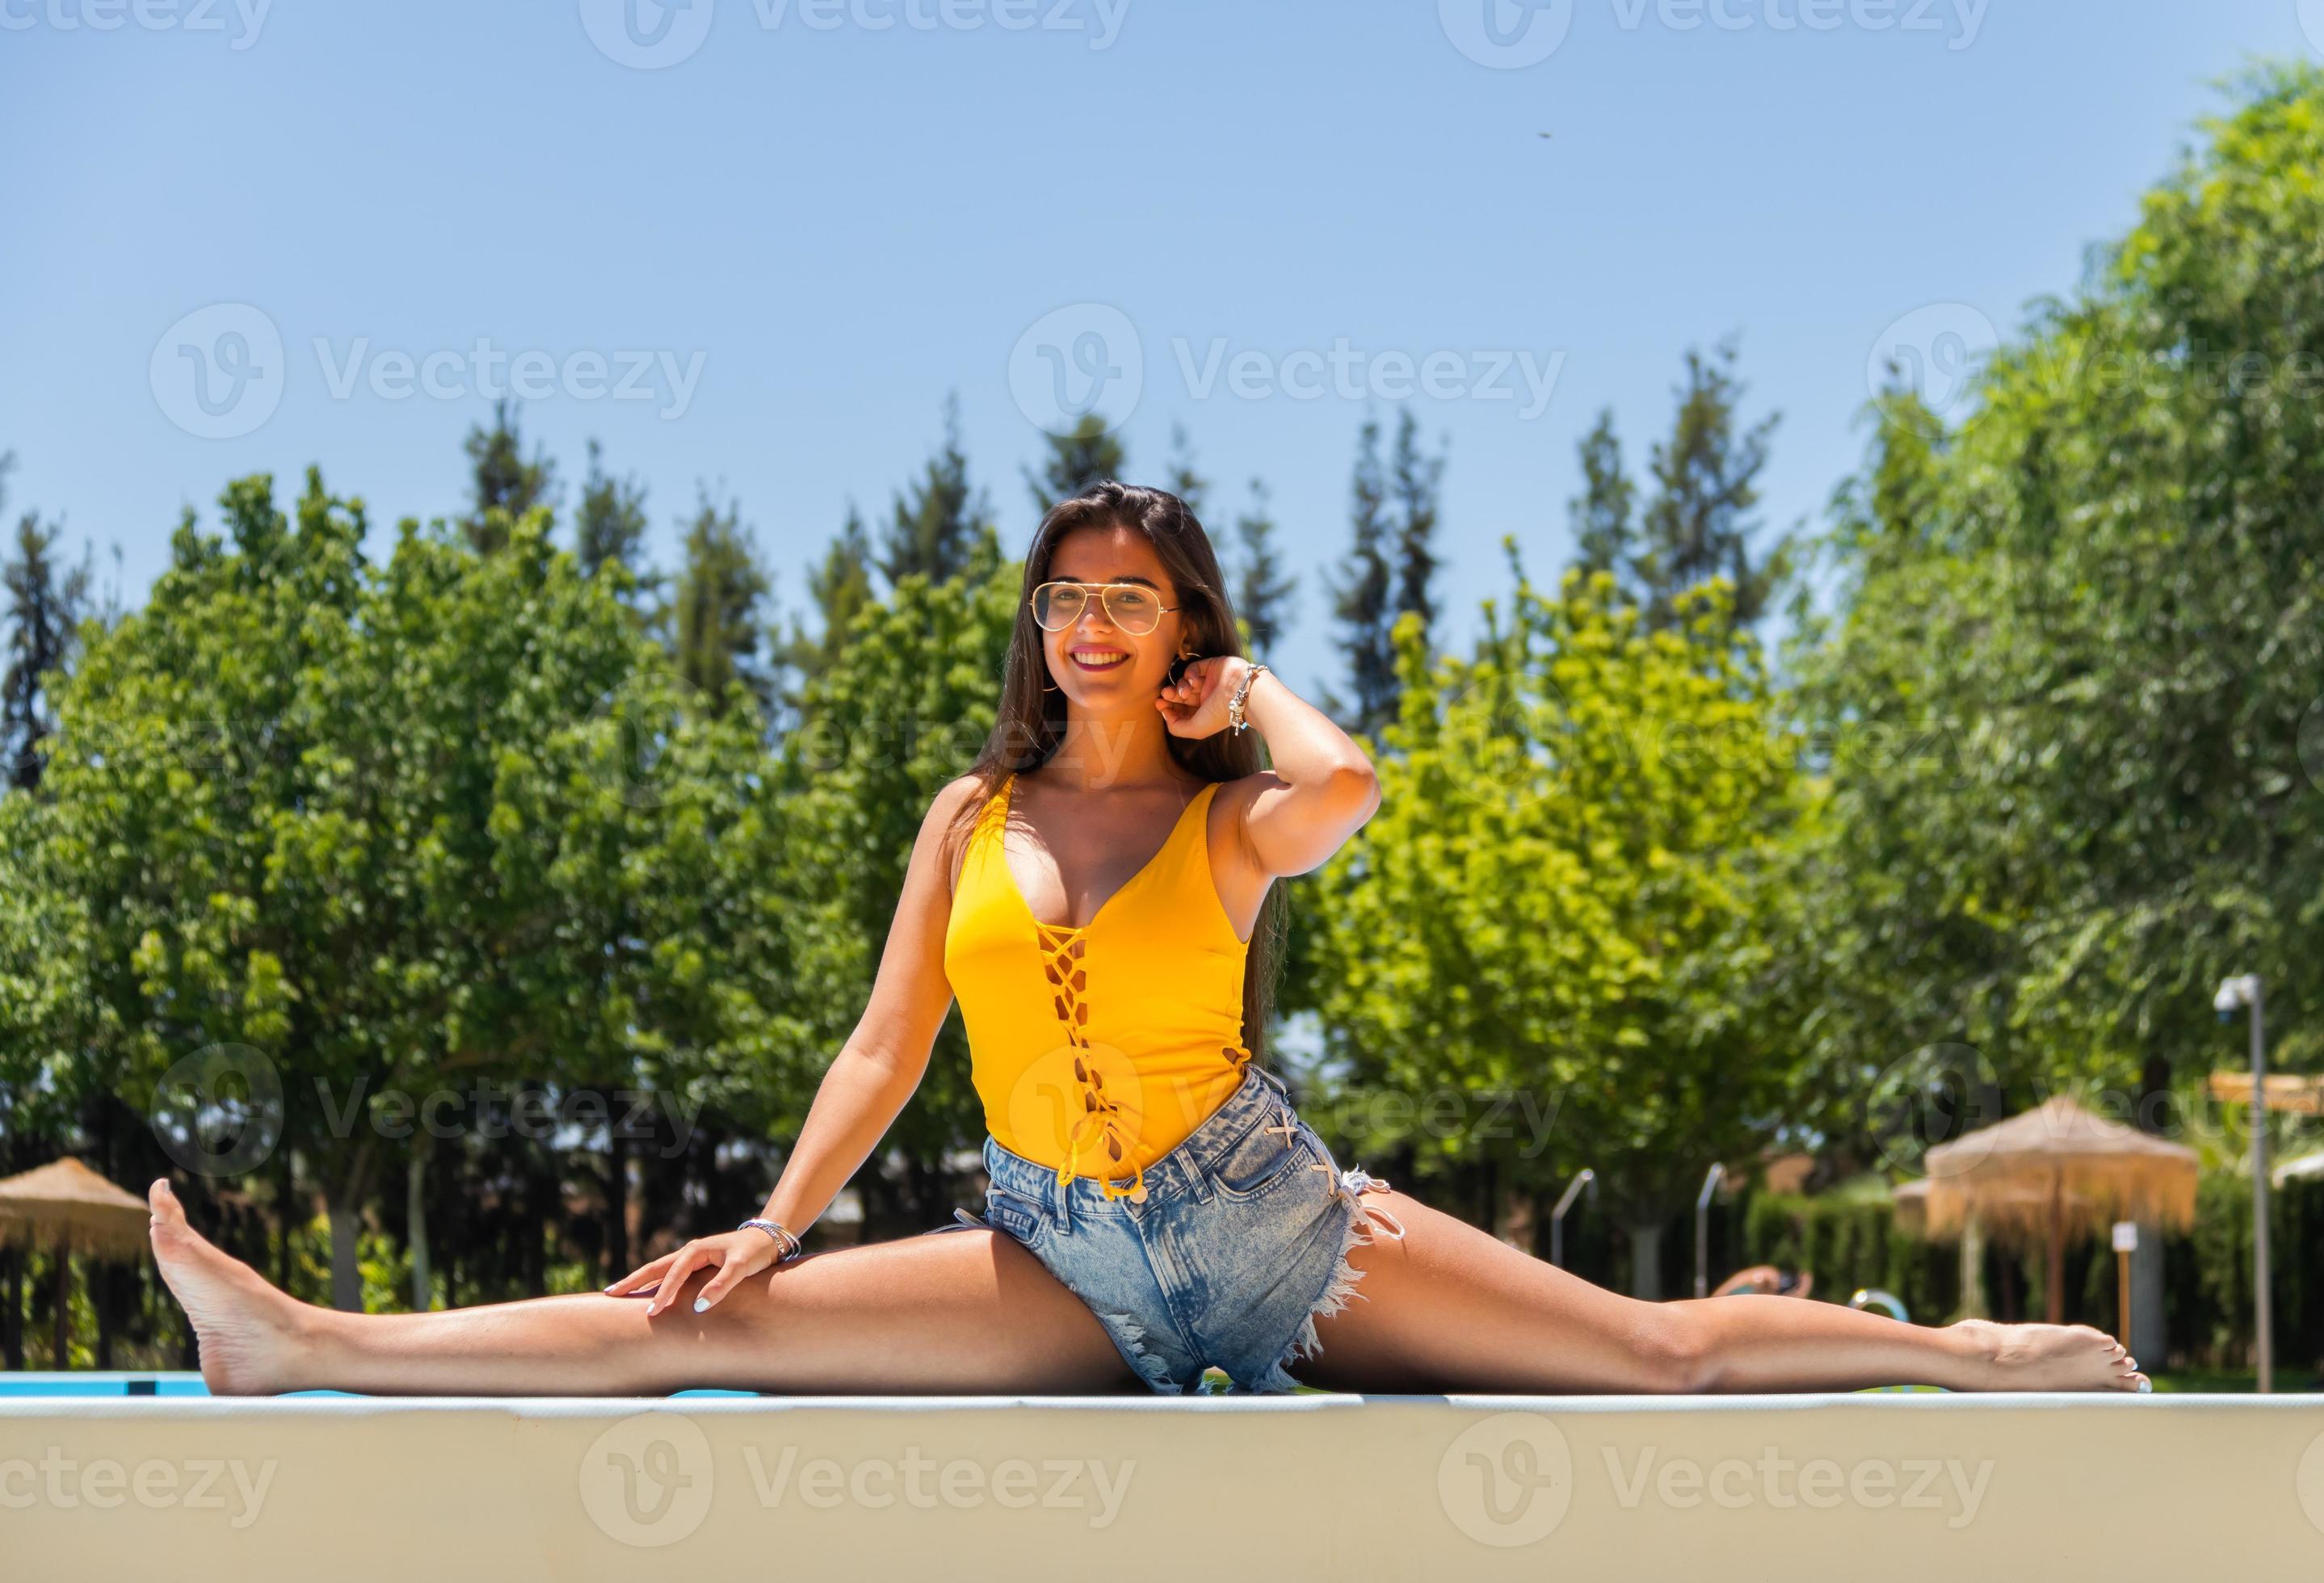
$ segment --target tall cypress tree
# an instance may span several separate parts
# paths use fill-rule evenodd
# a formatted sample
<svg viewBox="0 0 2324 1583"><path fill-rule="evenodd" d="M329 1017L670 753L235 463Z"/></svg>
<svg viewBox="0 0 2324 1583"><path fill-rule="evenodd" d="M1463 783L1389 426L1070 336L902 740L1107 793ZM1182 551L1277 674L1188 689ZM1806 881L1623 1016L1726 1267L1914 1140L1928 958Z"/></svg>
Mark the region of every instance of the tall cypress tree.
<svg viewBox="0 0 2324 1583"><path fill-rule="evenodd" d="M1351 545L1336 578L1327 578L1340 634L1334 642L1347 658L1354 696L1351 705L1333 701L1334 712L1349 715L1351 730L1374 732L1394 714L1398 695L1390 635L1395 616L1393 569L1388 556L1387 486L1379 454L1380 429L1377 419L1368 417L1360 433L1359 452L1351 485Z"/></svg>
<svg viewBox="0 0 2324 1583"><path fill-rule="evenodd" d="M1187 431L1182 423L1174 421L1171 437L1171 452L1166 487L1183 500L1198 520L1204 514L1210 484L1197 472Z"/></svg>
<svg viewBox="0 0 2324 1583"><path fill-rule="evenodd" d="M60 530L42 527L36 512L27 511L16 525L14 556L0 567L7 599L7 664L0 675L0 770L12 788L27 792L38 785L42 766L37 745L55 729L48 700L52 682L69 660L78 624L88 613L90 571L87 557L78 568L62 569L53 553ZM0 455L0 511L5 511L5 476L14 465L13 454Z"/></svg>
<svg viewBox="0 0 2324 1583"><path fill-rule="evenodd" d="M1584 477L1583 491L1569 502L1569 517L1574 547L1573 565L1586 573L1609 573L1625 589L1632 585L1637 571L1636 485L1626 473L1611 409L1603 410L1592 429L1579 444L1579 456Z"/></svg>
<svg viewBox="0 0 2324 1583"><path fill-rule="evenodd" d="M1648 621L1656 627L1670 623L1674 595L1717 575L1725 575L1735 584L1734 621L1748 627L1764 612L1785 560L1781 548L1762 562L1750 541L1757 529L1756 481L1766 463L1768 441L1781 417L1773 413L1749 428L1738 429L1738 410L1745 387L1733 377L1738 351L1732 339L1720 344L1711 360L1691 349L1672 437L1653 446L1649 468L1655 492L1644 514L1640 569Z"/></svg>
<svg viewBox="0 0 2324 1583"><path fill-rule="evenodd" d="M725 712L727 682L740 678L766 712L771 713L778 685L765 646L769 635L762 607L772 594L772 580L760 562L752 531L740 521L738 501L720 511L705 487L684 538L684 557L674 603L675 658L679 675L693 691L697 705L715 717Z"/></svg>
<svg viewBox="0 0 2324 1583"><path fill-rule="evenodd" d="M926 575L933 584L947 581L962 570L980 532L991 520L991 508L980 490L973 488L961 443L957 394L948 395L944 410L944 438L940 449L927 461L923 475L896 499L877 567L891 588L914 573Z"/></svg>
<svg viewBox="0 0 2324 1583"><path fill-rule="evenodd" d="M1248 630L1253 652L1261 658L1271 652L1287 628L1291 598L1296 587L1296 578L1283 575L1281 558L1273 546L1277 525L1272 516L1270 492L1262 479L1254 478L1250 484L1252 505L1236 520L1236 534L1243 554L1233 601Z"/></svg>
<svg viewBox="0 0 2324 1583"><path fill-rule="evenodd" d="M1126 466L1126 452L1096 414L1085 415L1069 435L1047 435L1048 454L1039 473L1026 468L1025 478L1038 511L1044 515L1062 500L1077 495L1098 483L1120 479Z"/></svg>
<svg viewBox="0 0 2324 1583"><path fill-rule="evenodd" d="M1390 465L1397 566L1396 613L1417 612L1425 632L1432 629L1437 612L1433 594L1434 578L1440 564L1433 546L1440 512L1440 485L1446 457L1443 452L1433 457L1424 455L1417 445L1417 422L1406 408L1401 413Z"/></svg>
<svg viewBox="0 0 2324 1583"><path fill-rule="evenodd" d="M608 562L618 562L643 584L648 578L641 558L648 522L645 488L632 476L616 479L604 473L600 443L593 437L587 445L588 466L575 518L576 552L586 574L593 575Z"/></svg>
<svg viewBox="0 0 2324 1583"><path fill-rule="evenodd" d="M828 547L821 562L807 576L807 589L819 620L818 630L810 633L795 615L786 649L788 669L798 678L798 686L828 672L844 649L847 631L860 612L874 603L869 542L862 516L851 501L844 528ZM796 708L798 701L796 688L785 700L787 708Z"/></svg>
<svg viewBox="0 0 2324 1583"><path fill-rule="evenodd" d="M518 418L506 397L495 404L492 428L473 426L464 446L471 465L471 508L458 521L473 547L484 555L495 552L505 545L511 527L536 505L553 504L554 465L538 446L530 460L524 456Z"/></svg>

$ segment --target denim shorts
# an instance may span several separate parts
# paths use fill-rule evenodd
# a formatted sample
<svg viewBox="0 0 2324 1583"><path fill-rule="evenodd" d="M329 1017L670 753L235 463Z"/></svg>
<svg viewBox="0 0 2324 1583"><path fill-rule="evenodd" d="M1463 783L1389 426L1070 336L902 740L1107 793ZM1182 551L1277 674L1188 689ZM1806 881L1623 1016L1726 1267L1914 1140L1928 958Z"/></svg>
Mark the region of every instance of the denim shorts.
<svg viewBox="0 0 2324 1583"><path fill-rule="evenodd" d="M1105 1199L1097 1179L1078 1176L1060 1184L1056 1169L1025 1159L988 1137L982 1155L991 1180L982 1220L962 1210L943 1231L985 1227L1019 1242L1098 1316L1126 1361L1156 1393L1193 1391L1210 1366L1224 1371L1234 1393L1277 1393L1297 1387L1287 1366L1314 1355L1317 1321L1343 1308L1360 1276L1347 1258L1351 1247L1369 1245L1374 1225L1400 1239L1405 1230L1384 1207L1362 1205L1359 1193L1390 1185L1358 1167L1341 1171L1319 1137L1295 1115L1282 1081L1251 1063L1235 1093L1185 1139L1146 1171L1147 1200Z"/></svg>

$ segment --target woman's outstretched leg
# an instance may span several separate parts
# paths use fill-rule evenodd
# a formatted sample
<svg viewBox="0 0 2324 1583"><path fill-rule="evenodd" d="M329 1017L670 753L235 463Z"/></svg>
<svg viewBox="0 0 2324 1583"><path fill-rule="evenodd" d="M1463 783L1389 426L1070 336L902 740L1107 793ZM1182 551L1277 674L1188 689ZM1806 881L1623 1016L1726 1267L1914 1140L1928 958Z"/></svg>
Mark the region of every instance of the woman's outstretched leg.
<svg viewBox="0 0 2324 1583"><path fill-rule="evenodd" d="M2087 1326L2002 1325L1971 1320L1946 1326L1919 1326L1827 1302L1765 1296L1723 1297L1656 1303L1620 1296L1529 1256L1397 1192L1363 1195L1396 1216L1406 1237L1378 1236L1350 1256L1360 1277L1353 1301L1316 1325L1321 1353L1294 1369L1303 1383L1341 1390L1645 1394L1838 1391L1920 1383L1961 1391L2141 1390L2145 1378L2110 1336Z"/></svg>
<svg viewBox="0 0 2324 1583"><path fill-rule="evenodd" d="M813 1394L1087 1394L1144 1389L1092 1312L1018 1244L988 1231L968 1229L809 1256L748 1281L703 1315L683 1302L648 1320L645 1297L561 1296L422 1314L355 1316L296 1302L194 1231L165 1181L149 1190L154 1257L197 1331L203 1376L215 1394L264 1394L317 1387L379 1394L657 1395L692 1387Z"/></svg>

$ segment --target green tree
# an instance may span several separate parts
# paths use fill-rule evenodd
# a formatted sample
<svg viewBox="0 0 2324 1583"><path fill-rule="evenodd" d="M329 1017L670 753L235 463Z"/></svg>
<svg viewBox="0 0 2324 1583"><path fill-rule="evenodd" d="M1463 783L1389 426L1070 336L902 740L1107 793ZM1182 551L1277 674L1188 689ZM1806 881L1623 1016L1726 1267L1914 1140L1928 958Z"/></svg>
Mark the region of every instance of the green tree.
<svg viewBox="0 0 2324 1583"><path fill-rule="evenodd" d="M1733 619L1747 626L1756 623L1784 572L1783 547L1763 558L1752 542L1757 531L1758 478L1767 461L1769 439L1781 417L1775 413L1739 430L1738 411L1745 388L1734 376L1738 350L1731 339L1720 345L1711 359L1691 348L1671 437L1652 446L1649 469L1654 489L1644 513L1637 565L1651 622L1675 621L1675 594L1714 577L1725 577L1733 587Z"/></svg>
<svg viewBox="0 0 2324 1583"><path fill-rule="evenodd" d="M1061 501L1079 494L1099 483L1121 478L1127 465L1125 449L1095 413L1085 415L1067 435L1047 434L1047 453L1041 471L1025 470L1025 478L1038 511L1044 515Z"/></svg>
<svg viewBox="0 0 2324 1583"><path fill-rule="evenodd" d="M1437 613L1432 586L1440 563L1433 547L1440 511L1441 478L1446 462L1443 452L1430 457L1418 446L1416 421L1408 409L1402 410L1390 461L1390 498L1394 511L1392 529L1396 548L1396 613L1418 615L1424 645L1428 641Z"/></svg>
<svg viewBox="0 0 2324 1583"><path fill-rule="evenodd" d="M1347 704L1326 693L1328 710L1359 731L1376 732L1396 708L1397 677L1391 634L1395 620L1394 568L1388 554L1387 484L1379 457L1379 429L1377 419L1368 418L1360 432L1358 456L1351 488L1351 548L1335 577L1326 573L1334 619L1340 630L1334 644L1345 657L1354 700Z"/></svg>
<svg viewBox="0 0 2324 1583"><path fill-rule="evenodd" d="M555 465L537 446L530 459L524 455L518 415L505 397L495 405L492 427L473 426L463 446L471 466L471 505L460 523L471 545L482 553L493 553L504 546L515 524L537 506L554 504Z"/></svg>
<svg viewBox="0 0 2324 1583"><path fill-rule="evenodd" d="M36 512L26 512L16 526L14 555L0 565L0 584L5 586L7 641L0 674L0 783L24 791L37 785L41 773L40 742L54 729L48 695L68 659L80 622L89 612L90 569L86 556L79 567L63 568L54 554L60 529L42 526ZM0 453L0 515L5 515L6 474L13 465L13 456Z"/></svg>
<svg viewBox="0 0 2324 1583"><path fill-rule="evenodd" d="M2324 74L2306 66L2268 69L2245 83L2239 104L2144 201L2137 227L2096 254L2074 299L2045 304L1989 361L1960 429L1947 434L1909 395L1884 399L1864 473L1840 494L1827 540L1838 608L1804 632L1802 714L1831 748L1831 797L1802 860L1803 971L1838 986L1816 1024L1831 1091L1879 1097L1881 1074L1910 1051L1945 1039L1973 1046L2011 1107L2081 1081L2134 1097L2147 1125L2186 1114L2151 1108L2232 1051L2209 1013L2212 986L2229 971L2264 975L2277 1061L2294 1070L2318 1063L2324 967L2310 946L2324 877L2324 686L2323 575L2324 412L2298 394L2324 360L2324 312L2307 259L2324 220L2324 197L2300 175L2324 161Z"/></svg>
<svg viewBox="0 0 2324 1583"><path fill-rule="evenodd" d="M1722 583L1679 596L1672 625L1652 632L1605 575L1570 574L1558 598L1543 602L1525 580L1513 538L1504 540L1516 584L1508 619L1489 601L1474 658L1429 662L1416 615L1397 621L1402 707L1374 753L1384 787L1380 812L1320 873L1309 911L1314 994L1336 1085L1323 1111L1356 1153L1398 1160L1423 1178L1482 1179L1488 1214L1514 1194L1545 1201L1583 1164L1594 1168L1633 1244L1633 1291L1657 1295L1660 1229L1716 1161L1739 1160L1765 1139L1795 1080L1786 1012L1765 995L1775 984L1762 919L1801 795L1790 743L1774 722L1756 646L1731 628Z"/></svg>
<svg viewBox="0 0 2324 1583"><path fill-rule="evenodd" d="M407 520L384 566L365 559L363 506L329 496L312 473L292 528L263 475L231 485L222 502L229 540L181 527L146 606L92 644L57 697L60 728L33 861L88 976L86 989L40 1014L40 1048L69 1054L78 1091L115 1091L152 1111L165 1075L187 1060L236 1045L256 1052L282 1081L278 1135L329 1204L333 1300L359 1302L355 1232L393 1164L416 1150L410 1116L390 1099L487 1081L601 1081L613 1060L669 1061L664 1078L755 1091L760 1075L721 1075L766 1043L751 997L788 972L755 956L781 909L757 899L779 843L762 810L738 803L763 780L754 732L680 717L667 660L599 581L549 546L545 512L529 514L493 556ZM663 722L641 759L628 725L648 716ZM679 767L667 791L639 763ZM671 1052L724 1051L719 1063Z"/></svg>
<svg viewBox="0 0 2324 1583"><path fill-rule="evenodd" d="M644 540L649 529L645 488L633 475L616 479L603 471L600 443L593 438L587 443L588 466L575 518L576 550L584 575L595 575L608 564L619 566L625 580L624 597L646 620L652 620L651 605L664 581L644 563Z"/></svg>
<svg viewBox="0 0 2324 1583"><path fill-rule="evenodd" d="M705 487L683 540L683 561L674 594L673 624L678 673L703 711L722 715L740 695L752 699L763 716L770 711L780 682L770 661L771 630L763 609L772 592L772 579L760 561L752 531L740 520L738 501L720 511ZM729 692L738 683L742 694Z"/></svg>
<svg viewBox="0 0 2324 1583"><path fill-rule="evenodd" d="M790 1004L808 1054L785 1074L778 1126L795 1126L867 1003L920 822L938 788L967 769L991 730L1015 614L1021 566L1002 563L996 532L985 528L959 575L944 584L908 575L886 601L863 608L834 665L806 686L803 724L785 740L779 759L796 835L782 857L780 889L794 899L787 918L800 989ZM946 1155L981 1142L984 1120L970 1080L965 1037L956 1015L947 1018L920 1087L886 1140L901 1168L896 1179L869 1173L857 1186L885 1200L888 1214L923 1224L949 1212Z"/></svg>
<svg viewBox="0 0 2324 1583"><path fill-rule="evenodd" d="M862 517L851 502L845 523L807 582L818 620L818 629L811 634L794 616L791 635L786 646L786 674L799 677L802 684L825 674L836 662L858 614L876 601L871 577L871 553ZM783 700L787 714L795 715L804 706L801 694L795 689Z"/></svg>
<svg viewBox="0 0 2324 1583"><path fill-rule="evenodd" d="M1278 528L1272 515L1270 492L1263 479L1254 478L1250 483L1252 505L1236 519L1236 536L1242 554L1233 602L1248 632L1252 653L1262 658L1272 651L1287 629L1297 579L1286 574L1274 541Z"/></svg>
<svg viewBox="0 0 2324 1583"><path fill-rule="evenodd" d="M1166 487L1183 500L1199 520L1205 511L1210 484L1198 472L1192 449L1190 437L1183 423L1173 421L1170 459Z"/></svg>
<svg viewBox="0 0 2324 1583"><path fill-rule="evenodd" d="M897 495L878 566L891 589L915 573L941 583L958 574L991 515L982 491L972 485L967 461L962 448L957 395L948 396L944 411L944 439L908 492Z"/></svg>
<svg viewBox="0 0 2324 1583"><path fill-rule="evenodd" d="M1627 589L1634 584L1638 535L1635 519L1636 486L1626 472L1612 410L1602 410L1593 428L1578 446L1584 479L1583 491L1568 503L1573 550L1572 565L1586 574L1604 573L1614 578L1618 587Z"/></svg>

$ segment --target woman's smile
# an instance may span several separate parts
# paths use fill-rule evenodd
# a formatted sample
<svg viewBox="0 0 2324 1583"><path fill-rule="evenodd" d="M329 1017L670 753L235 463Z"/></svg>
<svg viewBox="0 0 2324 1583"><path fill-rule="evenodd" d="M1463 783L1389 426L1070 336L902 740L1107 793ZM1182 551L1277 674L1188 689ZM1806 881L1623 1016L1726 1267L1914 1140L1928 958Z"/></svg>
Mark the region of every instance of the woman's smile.
<svg viewBox="0 0 2324 1583"><path fill-rule="evenodd" d="M1120 648L1098 644L1076 644L1068 649L1067 657L1078 667L1086 671L1102 671L1113 669L1128 663L1131 656L1127 650Z"/></svg>

